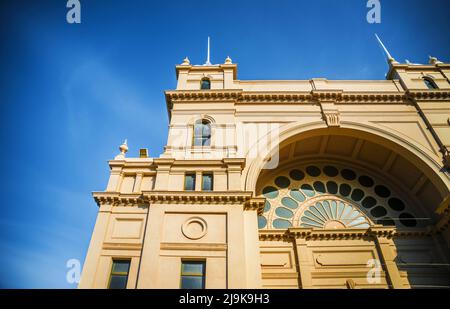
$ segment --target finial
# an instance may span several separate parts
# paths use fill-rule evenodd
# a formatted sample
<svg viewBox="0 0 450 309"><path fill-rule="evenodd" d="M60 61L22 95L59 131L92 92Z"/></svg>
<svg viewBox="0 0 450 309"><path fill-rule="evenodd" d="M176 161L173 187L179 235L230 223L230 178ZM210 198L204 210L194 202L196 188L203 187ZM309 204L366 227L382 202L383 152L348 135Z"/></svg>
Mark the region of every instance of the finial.
<svg viewBox="0 0 450 309"><path fill-rule="evenodd" d="M423 65L418 63L413 63L411 62L407 59L405 60L406 64L414 66L421 65Z"/></svg>
<svg viewBox="0 0 450 309"><path fill-rule="evenodd" d="M435 65L437 64L441 64L444 63L440 61L435 57L429 56L429 64Z"/></svg>
<svg viewBox="0 0 450 309"><path fill-rule="evenodd" d="M227 58L225 60L225 64L232 64L232 60L228 55Z"/></svg>
<svg viewBox="0 0 450 309"><path fill-rule="evenodd" d="M385 53L388 59L388 63L391 64L398 63L391 55L381 40L377 34L375 34L376 37L378 41Z"/></svg>
<svg viewBox="0 0 450 309"><path fill-rule="evenodd" d="M190 65L190 61L188 57L186 56L183 60L182 66L183 65Z"/></svg>
<svg viewBox="0 0 450 309"><path fill-rule="evenodd" d="M210 38L208 35L208 40L207 55L207 59L204 65L211 65L210 58Z"/></svg>
<svg viewBox="0 0 450 309"><path fill-rule="evenodd" d="M127 140L126 138L121 146L120 144L119 151L120 149L120 154L115 157L115 160L125 159L125 155L128 150Z"/></svg>

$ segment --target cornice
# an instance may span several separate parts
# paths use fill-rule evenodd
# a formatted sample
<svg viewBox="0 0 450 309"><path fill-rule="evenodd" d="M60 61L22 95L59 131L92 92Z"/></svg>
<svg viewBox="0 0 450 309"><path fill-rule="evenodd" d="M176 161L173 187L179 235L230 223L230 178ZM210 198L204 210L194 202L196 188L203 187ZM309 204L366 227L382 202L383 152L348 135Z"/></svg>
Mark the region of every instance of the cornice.
<svg viewBox="0 0 450 309"><path fill-rule="evenodd" d="M225 158L221 161L223 161L223 164L227 166L229 170L232 169L239 170L239 171L243 169L244 168L246 163L246 159L244 158Z"/></svg>
<svg viewBox="0 0 450 309"><path fill-rule="evenodd" d="M259 215L262 214L265 203L265 198L254 198L252 192L242 191L214 191L210 192L196 191L143 191L142 194L126 194L115 192L93 192L92 194L98 206L106 205L115 206L133 206L157 204L211 204L242 205L245 210L256 210Z"/></svg>
<svg viewBox="0 0 450 309"><path fill-rule="evenodd" d="M120 167L124 166L129 167L149 167L153 166L153 162L154 160L153 158L149 158L129 157L131 158L127 158L120 160L109 160L108 163L111 167Z"/></svg>
<svg viewBox="0 0 450 309"><path fill-rule="evenodd" d="M399 63L400 64L393 64L393 66L396 70L398 68L407 69L410 71L415 71L430 70L434 70L437 68L435 67L444 68L450 68L450 64L448 63L425 64L416 65L407 64L403 64Z"/></svg>
<svg viewBox="0 0 450 309"><path fill-rule="evenodd" d="M201 166L215 166L220 167L225 166L232 167L230 166L236 167L241 169L245 167L245 158L235 158L213 159L186 159L164 158L156 158L151 161L141 162L137 161L115 160L108 161L111 168L118 168L122 169L127 168L143 168L150 169L145 173L155 173L157 169L168 169L174 167ZM223 147L224 150L228 147ZM217 149L212 147L211 147L211 149Z"/></svg>
<svg viewBox="0 0 450 309"><path fill-rule="evenodd" d="M428 100L437 101L445 101L450 100L450 90L448 89L435 89L431 90L415 89L409 89L406 93L408 98L418 101L425 101L423 100L430 101Z"/></svg>
<svg viewBox="0 0 450 309"><path fill-rule="evenodd" d="M335 240L337 239L342 240L359 239L370 238L370 229L349 229L329 230L325 229L321 230L308 229L302 228L289 228L288 232L292 238L298 239L315 240Z"/></svg>
<svg viewBox="0 0 450 309"><path fill-rule="evenodd" d="M137 193L129 194L120 193L116 192L92 192L94 199L98 206L104 205L121 206L133 206L137 205L146 204L141 194Z"/></svg>
<svg viewBox="0 0 450 309"><path fill-rule="evenodd" d="M311 92L293 92L265 91L261 91L253 92L247 91L240 93L236 104L257 103L297 103L295 104L304 103L311 103L313 99Z"/></svg>
<svg viewBox="0 0 450 309"><path fill-rule="evenodd" d="M165 91L166 100L168 104L174 102L184 102L203 101L207 101L209 102L214 101L218 101L222 102L227 101L235 101L238 97L242 90L230 89L221 89L217 90L181 90Z"/></svg>
<svg viewBox="0 0 450 309"><path fill-rule="evenodd" d="M436 71L436 68L441 69L446 69L450 67L450 64L446 63L424 64L418 64L420 65L415 64L413 65L411 64L393 63L391 61L389 70L386 76L387 79L392 79L398 71L402 72L411 71Z"/></svg>
<svg viewBox="0 0 450 309"><path fill-rule="evenodd" d="M241 205L249 202L252 198L253 193L244 191L213 191L209 192L199 191L143 191L142 194L144 199L151 204L237 204Z"/></svg>
<svg viewBox="0 0 450 309"><path fill-rule="evenodd" d="M336 101L341 99L342 98L343 90L334 90L330 89L326 90L319 90L315 89L311 91L311 93L312 97L316 100L331 100Z"/></svg>
<svg viewBox="0 0 450 309"><path fill-rule="evenodd" d="M403 104L408 100L404 92L343 92L341 98L337 103L347 103L352 104L359 103L363 104L366 103L375 104L379 103L386 104Z"/></svg>
<svg viewBox="0 0 450 309"><path fill-rule="evenodd" d="M373 238L383 238L406 237L424 237L432 235L434 233L432 229L421 229L399 230L394 227L375 226L367 229L319 229L297 228L290 228L286 230L259 230L259 239L262 241L293 241L294 239L317 240L349 240Z"/></svg>
<svg viewBox="0 0 450 309"><path fill-rule="evenodd" d="M292 235L290 234L288 230L259 230L259 240L262 241L292 241L293 239Z"/></svg>
<svg viewBox="0 0 450 309"><path fill-rule="evenodd" d="M258 214L258 215L262 215L264 208L266 199L264 198L252 198L250 199L244 203L244 210L256 210Z"/></svg>
<svg viewBox="0 0 450 309"><path fill-rule="evenodd" d="M224 162L220 159L189 159L179 160L179 159L174 161L172 166L174 167L193 166L222 166Z"/></svg>
<svg viewBox="0 0 450 309"><path fill-rule="evenodd" d="M224 89L222 90L182 90L166 91L165 93L169 111L172 107L173 103L203 103L218 102L232 102L236 104L272 104L276 103L283 104L314 104L318 101L332 101L338 104L355 104L359 103L363 104L367 103L374 104L380 103L387 104L402 104L406 102L408 98L405 92L385 91L381 92L330 90L292 91L245 91L237 89Z"/></svg>
<svg viewBox="0 0 450 309"><path fill-rule="evenodd" d="M173 158L155 158L153 161L155 165L161 166L164 165L171 165L177 160Z"/></svg>

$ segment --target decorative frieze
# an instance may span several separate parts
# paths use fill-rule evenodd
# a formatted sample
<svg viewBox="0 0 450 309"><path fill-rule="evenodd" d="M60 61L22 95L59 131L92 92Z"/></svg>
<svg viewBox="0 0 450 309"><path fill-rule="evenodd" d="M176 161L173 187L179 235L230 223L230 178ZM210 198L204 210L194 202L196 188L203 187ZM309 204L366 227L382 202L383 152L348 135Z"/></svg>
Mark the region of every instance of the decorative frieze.
<svg viewBox="0 0 450 309"><path fill-rule="evenodd" d="M154 203L185 204L203 203L210 204L243 204L252 198L252 192L234 191L215 192L177 191L147 191L143 193L144 199L152 204Z"/></svg>
<svg viewBox="0 0 450 309"><path fill-rule="evenodd" d="M256 210L258 214L262 214L264 208L265 200L264 198L254 198L252 192L238 191L225 191L221 192L213 191L209 192L189 191L143 191L142 194L123 194L116 192L94 192L93 195L94 199L99 206L103 205L118 206L133 206L157 204L227 204L242 205L245 210Z"/></svg>
<svg viewBox="0 0 450 309"><path fill-rule="evenodd" d="M257 210L258 214L258 215L262 215L264 208L265 202L265 198L252 198L244 203L244 210Z"/></svg>
<svg viewBox="0 0 450 309"><path fill-rule="evenodd" d="M144 204L145 202L141 194L126 194L115 192L93 192L93 196L98 206L104 205L119 206L135 206Z"/></svg>
<svg viewBox="0 0 450 309"><path fill-rule="evenodd" d="M313 240L347 240L366 239L370 238L374 239L379 237L391 239L395 237L425 237L430 236L437 231L430 229L425 229L399 230L394 227L374 226L367 229L320 229L298 228L290 228L286 230L259 230L259 237L261 241L274 241L298 239Z"/></svg>
<svg viewBox="0 0 450 309"><path fill-rule="evenodd" d="M411 89L406 92L406 96L410 99L418 101L426 100L427 101L448 101L450 98L450 91L448 90L441 89L427 90L411 90Z"/></svg>
<svg viewBox="0 0 450 309"><path fill-rule="evenodd" d="M255 91L231 90L212 90L208 91L186 90L179 90L165 92L167 105L169 110L173 108L173 103L194 103L227 102L232 102L236 104L314 104L318 101L332 101L339 104L405 104L412 95L412 92L395 92L362 92L335 90L292 91ZM450 95L449 91L438 91L429 93L425 91L416 91L413 95L422 98L426 97L440 99L448 99Z"/></svg>

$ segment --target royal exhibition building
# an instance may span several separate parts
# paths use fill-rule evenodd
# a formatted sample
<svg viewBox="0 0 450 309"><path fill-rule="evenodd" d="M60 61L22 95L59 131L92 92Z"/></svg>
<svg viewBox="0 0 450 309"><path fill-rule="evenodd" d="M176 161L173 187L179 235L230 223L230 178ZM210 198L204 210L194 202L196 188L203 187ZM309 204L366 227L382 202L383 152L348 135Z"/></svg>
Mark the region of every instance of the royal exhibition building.
<svg viewBox="0 0 450 309"><path fill-rule="evenodd" d="M385 80L330 80L323 78L304 80L239 80L237 66L229 56L220 64L210 64L209 57L205 64L195 65L187 58L176 66L177 88L164 92L169 122L167 143L159 157L149 157L147 149L133 149L140 157L129 157L127 140L120 147L117 156L109 161L110 175L104 191L93 193L98 213L78 288L177 289L402 289L450 286L450 65L432 56L425 64L400 63L387 53L388 67Z"/></svg>

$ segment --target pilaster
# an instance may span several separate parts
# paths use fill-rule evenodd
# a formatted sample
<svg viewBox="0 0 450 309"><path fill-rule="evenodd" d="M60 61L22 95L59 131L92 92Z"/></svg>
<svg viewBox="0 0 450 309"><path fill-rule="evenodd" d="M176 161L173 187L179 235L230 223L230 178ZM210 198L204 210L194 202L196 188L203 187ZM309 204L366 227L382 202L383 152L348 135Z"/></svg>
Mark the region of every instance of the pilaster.
<svg viewBox="0 0 450 309"><path fill-rule="evenodd" d="M110 206L105 205L100 207L97 217L94 229L89 246L83 268L82 274L78 288L84 288L82 289L93 288L104 288L102 287L94 287L97 271L97 269L99 262L101 254L103 242L106 234L111 213L110 210Z"/></svg>
<svg viewBox="0 0 450 309"><path fill-rule="evenodd" d="M245 164L245 159L233 158L227 158L222 160L227 167L228 177L228 190L241 190L241 177L242 169L244 168Z"/></svg>
<svg viewBox="0 0 450 309"><path fill-rule="evenodd" d="M301 288L306 289L312 288L312 281L311 272L314 268L314 262L309 254L307 246L307 239L300 234L295 236L295 243L297 256L297 260L299 269L301 285Z"/></svg>
<svg viewBox="0 0 450 309"><path fill-rule="evenodd" d="M155 190L168 190L169 180L169 176L171 167L175 160L175 159L158 158L154 160L154 164L156 165L156 170L157 174L156 175Z"/></svg>
<svg viewBox="0 0 450 309"><path fill-rule="evenodd" d="M379 256L382 260L382 264L384 264L385 270L391 285L395 289L401 289L406 288L403 283L400 274L399 270L395 261L396 257L393 248L395 248L395 244L392 238L396 228L380 228L374 227L370 229L370 230L376 241Z"/></svg>

